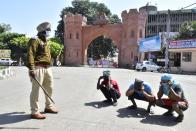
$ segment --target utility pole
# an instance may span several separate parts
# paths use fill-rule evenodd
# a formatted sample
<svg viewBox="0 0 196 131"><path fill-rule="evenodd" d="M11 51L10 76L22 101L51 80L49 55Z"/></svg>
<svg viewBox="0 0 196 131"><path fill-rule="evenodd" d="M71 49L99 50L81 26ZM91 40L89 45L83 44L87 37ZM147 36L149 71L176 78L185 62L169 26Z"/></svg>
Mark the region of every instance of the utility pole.
<svg viewBox="0 0 196 131"><path fill-rule="evenodd" d="M170 15L170 11L168 8L167 21L167 35L166 44L165 57L165 68L167 69L168 68L169 60L168 55L169 57L169 50L168 52L169 47L168 49L169 44L169 40L170 26L170 20L171 22Z"/></svg>

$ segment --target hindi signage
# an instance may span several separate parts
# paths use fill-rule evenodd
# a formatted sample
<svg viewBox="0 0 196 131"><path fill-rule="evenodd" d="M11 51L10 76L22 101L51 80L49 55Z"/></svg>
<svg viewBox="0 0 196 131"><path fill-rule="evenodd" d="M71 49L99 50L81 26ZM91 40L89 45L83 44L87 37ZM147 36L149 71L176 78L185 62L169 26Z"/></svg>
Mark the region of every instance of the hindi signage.
<svg viewBox="0 0 196 131"><path fill-rule="evenodd" d="M196 48L196 39L190 39L188 40L180 40L170 41L169 45L169 49L173 49L186 48Z"/></svg>

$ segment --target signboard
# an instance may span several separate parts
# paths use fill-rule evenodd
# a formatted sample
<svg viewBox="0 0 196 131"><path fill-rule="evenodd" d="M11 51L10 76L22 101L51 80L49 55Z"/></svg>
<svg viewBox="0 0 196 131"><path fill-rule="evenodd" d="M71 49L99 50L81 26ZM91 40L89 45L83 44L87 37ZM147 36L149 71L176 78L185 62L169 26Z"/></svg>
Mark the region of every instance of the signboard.
<svg viewBox="0 0 196 131"><path fill-rule="evenodd" d="M169 45L169 49L173 49L186 48L196 48L196 39L190 39L188 40L182 40L170 41Z"/></svg>
<svg viewBox="0 0 196 131"><path fill-rule="evenodd" d="M2 50L4 49L0 50L0 58L10 58L11 52L11 50Z"/></svg>
<svg viewBox="0 0 196 131"><path fill-rule="evenodd" d="M159 36L153 36L155 37L151 37L143 39L140 41L139 50L139 52L149 52L156 51L160 51L161 47L161 40Z"/></svg>

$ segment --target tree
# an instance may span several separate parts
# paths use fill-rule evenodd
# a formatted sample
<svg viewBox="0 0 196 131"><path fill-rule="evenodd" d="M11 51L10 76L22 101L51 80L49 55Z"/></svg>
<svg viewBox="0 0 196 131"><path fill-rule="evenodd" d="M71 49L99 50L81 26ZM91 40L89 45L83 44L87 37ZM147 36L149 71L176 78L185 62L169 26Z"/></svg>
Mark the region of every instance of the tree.
<svg viewBox="0 0 196 131"><path fill-rule="evenodd" d="M88 50L87 51L88 57L90 57L96 60L97 59L111 57L115 57L115 52L116 54L117 50L116 44L115 46L111 39L105 38L102 36L101 36L97 38L93 41L91 43L89 46Z"/></svg>
<svg viewBox="0 0 196 131"><path fill-rule="evenodd" d="M8 49L9 47L2 42L0 42L0 49Z"/></svg>
<svg viewBox="0 0 196 131"><path fill-rule="evenodd" d="M56 64L58 59L59 59L60 56L63 51L63 45L57 42L52 38L53 39L50 39L48 43L49 43L50 47L51 55L54 61L54 65L58 65Z"/></svg>
<svg viewBox="0 0 196 131"><path fill-rule="evenodd" d="M4 45L2 46L6 47L6 49L12 48L12 46L10 42L11 40L18 37L25 36L24 34L20 34L16 33L4 32L6 33L1 33L0 36L0 42Z"/></svg>
<svg viewBox="0 0 196 131"><path fill-rule="evenodd" d="M0 49L10 49L11 51L11 58L17 60L18 60L21 55L23 59L25 59L24 55L20 53L21 54L16 54L21 51L20 47L16 46L14 43L14 41L18 40L16 39L20 37L25 37L25 35L23 34L13 33L7 32L3 32L5 33L1 33L0 36Z"/></svg>
<svg viewBox="0 0 196 131"><path fill-rule="evenodd" d="M178 39L183 39L192 38L196 38L196 21L191 21L193 22L184 22L181 26L179 34Z"/></svg>
<svg viewBox="0 0 196 131"><path fill-rule="evenodd" d="M0 33L3 33L11 30L11 26L9 24L5 24L4 23L0 24Z"/></svg>
<svg viewBox="0 0 196 131"><path fill-rule="evenodd" d="M192 37L195 38L196 38L196 21L193 21L192 24Z"/></svg>
<svg viewBox="0 0 196 131"><path fill-rule="evenodd" d="M21 36L19 37L13 38L10 42L10 46L12 59L14 59L18 61L21 59L21 60L26 61L27 53L27 44L29 40L30 39L25 36Z"/></svg>
<svg viewBox="0 0 196 131"><path fill-rule="evenodd" d="M121 23L121 20L117 17L119 16L115 14L110 17L110 21L112 24L117 23Z"/></svg>

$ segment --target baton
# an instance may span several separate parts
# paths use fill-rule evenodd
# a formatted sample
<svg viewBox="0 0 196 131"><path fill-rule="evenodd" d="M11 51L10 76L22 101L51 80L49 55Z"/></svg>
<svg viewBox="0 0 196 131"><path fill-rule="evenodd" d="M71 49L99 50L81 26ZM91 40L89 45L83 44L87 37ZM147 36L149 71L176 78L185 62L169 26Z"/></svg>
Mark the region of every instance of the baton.
<svg viewBox="0 0 196 131"><path fill-rule="evenodd" d="M38 80L34 77L33 78L42 89L45 95L55 104L55 103L52 98L48 95L48 93L43 87Z"/></svg>

